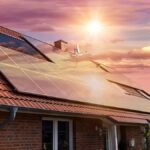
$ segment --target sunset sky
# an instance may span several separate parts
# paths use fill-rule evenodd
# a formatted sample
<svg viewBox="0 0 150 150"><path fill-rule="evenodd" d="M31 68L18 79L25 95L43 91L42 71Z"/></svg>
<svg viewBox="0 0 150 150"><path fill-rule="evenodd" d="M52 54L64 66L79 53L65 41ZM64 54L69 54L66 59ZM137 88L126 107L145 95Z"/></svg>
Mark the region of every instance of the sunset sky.
<svg viewBox="0 0 150 150"><path fill-rule="evenodd" d="M117 71L125 74L134 80L145 89L150 92L150 0L0 0L0 19L1 25L42 40L44 41L51 42L56 40L61 39L65 40L74 45L78 43L83 52L90 53L93 59L104 63L112 67L116 68ZM92 23L94 21L99 25L94 27L96 31L92 31L88 28Z"/></svg>

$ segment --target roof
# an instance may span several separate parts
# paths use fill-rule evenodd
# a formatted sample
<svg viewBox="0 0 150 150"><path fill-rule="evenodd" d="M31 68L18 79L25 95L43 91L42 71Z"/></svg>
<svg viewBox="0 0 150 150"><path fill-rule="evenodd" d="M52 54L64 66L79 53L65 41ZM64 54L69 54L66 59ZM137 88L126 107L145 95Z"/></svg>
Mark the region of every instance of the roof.
<svg viewBox="0 0 150 150"><path fill-rule="evenodd" d="M57 54L51 50L52 46L50 46L50 52L47 54L54 63L38 58L35 50L29 51L29 49L25 49L19 47L15 47L15 49L2 45L0 48L1 53L0 54L1 61L0 62L0 70L7 79L13 86L16 91L21 94L27 94L23 97L26 99L27 95L33 95L37 97L46 97L49 99L56 99L62 101L62 104L64 104L64 100L69 103L73 102L78 103L82 103L101 106L118 108L121 109L126 109L134 111L138 111L150 113L150 105L149 96L146 92L140 89L127 78L122 75L108 71L105 71L107 67L104 69L96 63L89 61L74 62L67 58L71 55ZM36 101L36 105L40 105L45 108L42 104ZM46 48L42 44L41 52ZM40 48L40 44L37 46ZM17 45L19 45L17 40ZM145 92L143 95L142 92ZM48 48L46 44L47 49Z"/></svg>
<svg viewBox="0 0 150 150"><path fill-rule="evenodd" d="M121 117L132 119L135 119L143 121L144 119L146 120L150 120L150 114L146 114L134 112L132 112L120 110L109 108L97 106L89 105L85 104L81 104L73 102L60 101L55 99L50 98L46 98L37 96L26 95L19 93L16 92L15 89L13 89L6 79L1 75L0 76L0 105L3 106L15 106L23 108L32 109L38 109L39 112L41 110L65 113L76 114L102 116Z"/></svg>
<svg viewBox="0 0 150 150"><path fill-rule="evenodd" d="M19 39L21 39L21 34L13 30L6 28L2 26L0 26L0 33L3 33L16 38Z"/></svg>
<svg viewBox="0 0 150 150"><path fill-rule="evenodd" d="M139 118L141 119L137 118L125 117L111 116L110 115L110 119L111 119L118 123L129 123L142 124L148 124L148 121L144 119Z"/></svg>

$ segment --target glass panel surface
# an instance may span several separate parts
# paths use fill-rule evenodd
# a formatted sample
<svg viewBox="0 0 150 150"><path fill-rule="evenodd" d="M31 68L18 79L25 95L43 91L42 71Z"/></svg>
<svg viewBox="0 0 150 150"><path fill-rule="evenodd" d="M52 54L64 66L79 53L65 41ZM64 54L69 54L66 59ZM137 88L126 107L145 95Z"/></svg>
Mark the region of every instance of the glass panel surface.
<svg viewBox="0 0 150 150"><path fill-rule="evenodd" d="M37 58L41 59L46 60L40 53L29 44L25 41L22 39L23 40L15 38L2 33L0 33L0 46L7 47L5 48L10 48L16 51L26 54L31 55Z"/></svg>
<svg viewBox="0 0 150 150"><path fill-rule="evenodd" d="M42 124L42 141L43 147L42 145L43 149L44 150L53 150L53 121L43 121Z"/></svg>
<svg viewBox="0 0 150 150"><path fill-rule="evenodd" d="M18 91L24 93L40 95L62 99L74 101L78 101L83 102L114 107L150 112L150 106L149 101L145 98L139 97L135 97L131 95L125 93L124 89L115 84L107 81L114 81L118 83L124 84L125 78L121 76L121 77L113 73L108 73L100 69L93 63L89 61L79 62L75 63L75 62L62 61L58 63L53 63L39 59L27 54L23 54L17 51L13 50L9 48L1 47L0 45L0 70L7 78ZM142 100L142 106L134 105L140 101L138 100ZM131 86L129 81L128 84Z"/></svg>
<svg viewBox="0 0 150 150"><path fill-rule="evenodd" d="M47 43L39 40L31 37L29 36L23 35L23 37L33 45L39 49L39 50L45 54L53 51L56 49L53 45Z"/></svg>
<svg viewBox="0 0 150 150"><path fill-rule="evenodd" d="M31 37L24 35L22 36L34 46L43 54L46 56L44 57L46 57L53 62L58 62L60 61L69 59L70 54L68 52L64 52L62 53L60 49L57 48L51 44L47 43Z"/></svg>
<svg viewBox="0 0 150 150"><path fill-rule="evenodd" d="M58 150L69 150L69 122L65 121L58 121Z"/></svg>

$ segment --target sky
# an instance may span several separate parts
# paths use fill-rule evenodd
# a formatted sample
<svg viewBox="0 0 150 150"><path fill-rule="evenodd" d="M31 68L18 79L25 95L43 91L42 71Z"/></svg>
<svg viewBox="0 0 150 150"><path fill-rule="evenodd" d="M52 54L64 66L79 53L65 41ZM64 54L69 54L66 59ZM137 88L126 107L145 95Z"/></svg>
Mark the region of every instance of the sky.
<svg viewBox="0 0 150 150"><path fill-rule="evenodd" d="M0 21L1 25L15 30L25 34L39 39L44 41L51 42L56 40L61 39L65 40L75 46L78 42L81 50L85 53L90 53L93 59L101 62L115 68L117 72L123 73L134 80L138 84L143 88L149 92L150 92L150 16L149 18L150 10L150 0L78 0L6 0L0 0ZM95 32L92 32L87 29L88 25L94 21L98 22L100 26L99 30Z"/></svg>

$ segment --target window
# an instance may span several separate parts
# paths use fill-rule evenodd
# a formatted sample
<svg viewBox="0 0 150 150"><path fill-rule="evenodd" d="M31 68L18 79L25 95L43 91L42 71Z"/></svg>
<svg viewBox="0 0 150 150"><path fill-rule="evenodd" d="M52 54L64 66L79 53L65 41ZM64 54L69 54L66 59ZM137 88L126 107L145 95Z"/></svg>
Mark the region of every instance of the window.
<svg viewBox="0 0 150 150"><path fill-rule="evenodd" d="M44 118L42 122L42 138L43 142L42 143L43 150L70 150L74 149L72 147L72 122L71 120L55 119Z"/></svg>
<svg viewBox="0 0 150 150"><path fill-rule="evenodd" d="M2 33L0 33L0 46L1 46L12 49L13 50L26 54L33 56L39 59L43 59L44 60L49 61L45 56L29 43L29 42L25 41L25 39L17 38L16 38L12 36L7 35Z"/></svg>
<svg viewBox="0 0 150 150"><path fill-rule="evenodd" d="M53 121L43 121L42 125L43 127L42 136L43 134L43 149L46 150L52 150L53 148Z"/></svg>
<svg viewBox="0 0 150 150"><path fill-rule="evenodd" d="M69 150L69 122L63 121L58 121L58 150Z"/></svg>

